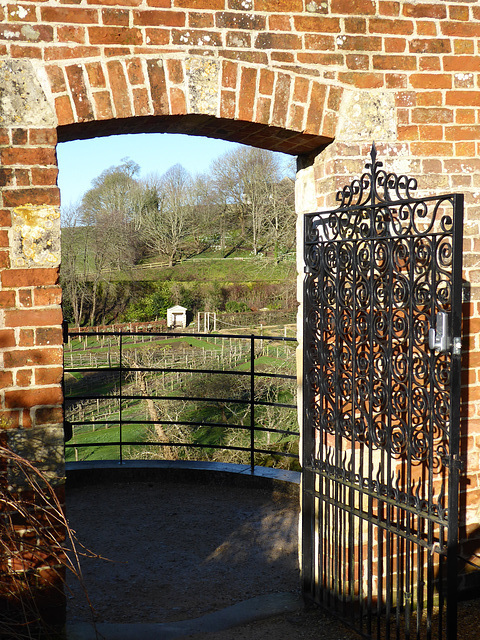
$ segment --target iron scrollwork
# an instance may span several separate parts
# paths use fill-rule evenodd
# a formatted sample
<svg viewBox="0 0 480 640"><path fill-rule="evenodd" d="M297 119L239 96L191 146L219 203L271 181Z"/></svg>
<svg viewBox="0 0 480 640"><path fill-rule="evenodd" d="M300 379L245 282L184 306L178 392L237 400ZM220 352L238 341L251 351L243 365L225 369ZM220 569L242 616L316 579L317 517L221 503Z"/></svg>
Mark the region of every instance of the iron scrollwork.
<svg viewBox="0 0 480 640"><path fill-rule="evenodd" d="M342 616L346 611L341 605L358 598L360 614L357 627L370 639L372 629L362 627L363 614L376 600L384 603L386 611L408 611L416 597L419 612L425 588L425 575L430 572L428 603L433 604L434 576L434 561L455 567L458 558L449 556L456 534L454 518L458 511L458 484L455 476L458 453L459 393L459 359L452 346L459 335L461 262L456 243L461 242L461 202L456 195L413 197L418 185L414 178L385 171L373 145L365 173L337 192L337 209L306 214L304 232L306 273L304 287L304 504L304 548L311 550L314 565L306 558L303 565L314 600L319 603L338 601ZM407 636L413 626L405 615ZM408 593L404 585L416 585ZM437 333L449 339L437 340Z"/></svg>
<svg viewBox="0 0 480 640"><path fill-rule="evenodd" d="M449 353L433 354L427 347L428 330L437 311L451 311L452 221L451 198L415 198L411 195L417 188L416 178L385 172L373 144L366 172L337 193L338 208L333 211L306 215L305 235L307 283L306 290L310 341L311 367L309 375L314 400L320 407L315 428L388 451L395 458L407 457L414 463L426 463L438 471L448 458L449 413L448 409Z"/></svg>
<svg viewBox="0 0 480 640"><path fill-rule="evenodd" d="M424 236L436 232L450 233L453 222L451 195L440 198L417 198L412 195L418 186L416 178L387 172L383 168L383 163L377 160L377 150L373 143L370 155L372 160L366 164L367 171L337 192L336 196L337 208L327 213L319 213L311 218L312 224L306 227L306 242L320 238L326 240L343 240L365 238Z"/></svg>

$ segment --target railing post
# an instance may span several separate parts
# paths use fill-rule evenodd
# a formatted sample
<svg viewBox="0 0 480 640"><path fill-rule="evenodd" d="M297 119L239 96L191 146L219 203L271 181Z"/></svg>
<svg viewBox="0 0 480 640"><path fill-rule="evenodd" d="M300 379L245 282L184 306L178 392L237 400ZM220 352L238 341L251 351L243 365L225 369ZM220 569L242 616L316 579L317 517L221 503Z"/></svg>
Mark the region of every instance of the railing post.
<svg viewBox="0 0 480 640"><path fill-rule="evenodd" d="M122 406L123 404L122 399L123 370L122 372L123 363L122 361L123 355L123 339L123 333L120 329L119 342L119 464L123 464L123 455L122 432Z"/></svg>
<svg viewBox="0 0 480 640"><path fill-rule="evenodd" d="M255 366L254 362L255 356L255 338L253 333L250 338L250 378L250 459L251 473L254 474L254 459L255 437Z"/></svg>

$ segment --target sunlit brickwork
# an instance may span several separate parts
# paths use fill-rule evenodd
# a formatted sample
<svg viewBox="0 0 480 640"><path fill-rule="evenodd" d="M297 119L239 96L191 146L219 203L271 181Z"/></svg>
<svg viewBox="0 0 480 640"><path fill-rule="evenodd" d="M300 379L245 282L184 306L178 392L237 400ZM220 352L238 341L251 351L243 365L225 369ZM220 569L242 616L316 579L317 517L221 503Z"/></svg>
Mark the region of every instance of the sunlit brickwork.
<svg viewBox="0 0 480 640"><path fill-rule="evenodd" d="M0 126L0 381L0 414L7 420L6 439L13 441L28 430L62 447L61 385L62 371L61 294L58 282L60 258L56 142L117 133L159 131L213 136L298 155L297 206L299 213L334 204L335 191L361 172L373 139L388 171L417 177L421 194L459 191L465 194L464 276L470 287L465 306L464 381L462 440L465 469L462 484L462 534L469 537L467 556L480 546L480 338L478 334L480 295L480 169L479 148L480 126L480 8L476 1L307 0L7 0L0 5L0 85L2 94Z"/></svg>

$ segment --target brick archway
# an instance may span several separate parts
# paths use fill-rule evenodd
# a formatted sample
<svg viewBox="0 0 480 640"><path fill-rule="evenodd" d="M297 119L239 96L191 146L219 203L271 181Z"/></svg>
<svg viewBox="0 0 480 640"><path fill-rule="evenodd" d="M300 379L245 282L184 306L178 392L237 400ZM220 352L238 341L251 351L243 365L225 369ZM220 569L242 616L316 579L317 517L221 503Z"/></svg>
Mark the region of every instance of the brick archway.
<svg viewBox="0 0 480 640"><path fill-rule="evenodd" d="M23 60L13 60L0 68L8 92L11 96L10 128L5 130L1 158L4 182L2 218L6 237L11 233L14 240L5 241L0 260L5 270L2 275L4 307L4 412L13 427L20 429L60 424L61 343L58 274L60 258L59 235L59 194L56 184L57 170L55 148L57 142L121 133L150 132L182 133L220 138L296 155L316 155L333 140L342 90L332 84L312 78L298 70L287 72L231 60L216 61L197 55L150 57L124 55L119 49L119 59L92 61L80 46L74 50L84 56L73 63L70 59L46 63L42 66ZM30 333L20 327L32 327ZM42 337L48 328L48 340Z"/></svg>
<svg viewBox="0 0 480 640"><path fill-rule="evenodd" d="M373 138L388 170L417 177L422 192L464 191L466 218L464 278L471 283L470 301L465 303L466 324L463 423L462 439L466 468L461 498L463 531L473 549L480 547L479 511L480 391L479 343L475 333L480 307L479 243L480 121L478 37L480 33L480 8L473 2L426 0L324 0L62 0L25 0L0 6L0 280L0 356L2 360L0 414L4 419L1 437L33 460L45 462L45 467L62 485L62 334L58 270L60 260L56 141L126 132L167 131L224 138L301 156L297 176L297 207L299 213L334 204L336 190L361 171Z"/></svg>
<svg viewBox="0 0 480 640"><path fill-rule="evenodd" d="M334 137L342 89L298 73L288 73L226 60L214 61L197 55L182 59L165 57L152 59L126 58L121 60L46 67L58 120L59 141L118 132L177 132L216 137L297 155L317 150L332 141ZM72 128L74 123L86 123L83 127Z"/></svg>

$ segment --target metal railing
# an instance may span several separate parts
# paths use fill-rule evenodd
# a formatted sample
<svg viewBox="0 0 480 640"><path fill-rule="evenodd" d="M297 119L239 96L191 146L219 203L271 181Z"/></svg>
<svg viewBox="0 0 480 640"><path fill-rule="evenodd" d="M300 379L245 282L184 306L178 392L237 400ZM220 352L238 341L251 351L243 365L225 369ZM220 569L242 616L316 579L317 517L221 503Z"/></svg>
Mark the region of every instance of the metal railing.
<svg viewBox="0 0 480 640"><path fill-rule="evenodd" d="M64 401L66 432L66 457L79 458L79 451L83 451L83 459L116 459L121 463L127 458L191 459L192 450L204 452L197 460L212 459L222 462L219 452L228 452L235 462L249 463L252 471L256 463L285 464L287 459L298 459L298 429L296 415L295 349L290 348L297 338L282 336L219 334L181 332L70 331L65 335L64 366Z"/></svg>

